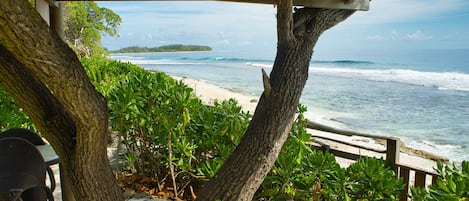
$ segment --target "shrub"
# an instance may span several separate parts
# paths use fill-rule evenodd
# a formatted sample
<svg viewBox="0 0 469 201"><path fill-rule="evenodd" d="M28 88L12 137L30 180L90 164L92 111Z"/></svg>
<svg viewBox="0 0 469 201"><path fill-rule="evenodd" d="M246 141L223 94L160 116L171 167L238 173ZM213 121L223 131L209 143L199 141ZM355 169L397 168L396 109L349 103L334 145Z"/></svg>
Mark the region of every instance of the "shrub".
<svg viewBox="0 0 469 201"><path fill-rule="evenodd" d="M311 137L306 131L304 126L306 122L303 115L307 108L300 105L298 110L299 114L298 118L272 170L265 179L257 196L259 198L266 198L270 200L329 200L333 201L340 200L398 200L401 191L403 187L402 181L397 179L393 171L386 167L383 160L372 158L363 158L350 166L346 169L340 167L336 161L334 156L330 153L317 151L306 144L312 141Z"/></svg>
<svg viewBox="0 0 469 201"><path fill-rule="evenodd" d="M430 186L428 190L417 187L411 189L411 193L413 201L437 201L441 200L454 201L465 201L469 200L469 161L463 161L460 168L455 164L451 167L438 162L437 171L441 177L437 177L436 184Z"/></svg>
<svg viewBox="0 0 469 201"><path fill-rule="evenodd" d="M206 106L192 93L192 89L161 72L151 73L141 69L137 66L104 60L85 60L85 65L93 83L100 85L99 89L108 99L112 129L118 132L122 139L121 141L130 152L126 155L128 170L155 177L160 181L169 176L174 176L181 188L196 179L200 181L211 178L238 143L248 124L250 115L242 112L240 107L234 99L222 101L215 101L214 106Z"/></svg>
<svg viewBox="0 0 469 201"><path fill-rule="evenodd" d="M365 157L354 163L347 168L348 181L349 183L347 187L350 193L350 198L353 200L399 200L400 193L403 189L403 183L401 179L397 180L394 172L386 167L384 162L375 158L369 158Z"/></svg>
<svg viewBox="0 0 469 201"><path fill-rule="evenodd" d="M17 105L13 98L0 86L0 132L1 132L10 128L24 128L28 129L35 130L34 126L27 115L23 113L23 109Z"/></svg>
<svg viewBox="0 0 469 201"><path fill-rule="evenodd" d="M164 182L173 176L175 183L174 188L184 191L187 186L195 186L213 177L222 164L239 142L249 123L250 115L241 111L241 108L234 99L215 102L213 106L205 106L192 93L192 89L162 73L151 73L132 64L97 58L81 60L92 83L108 100L110 122L113 130L118 132L120 141L129 151L126 156L128 171L145 174ZM258 199L284 200L396 200L400 190L403 186L401 181L396 179L393 172L385 167L382 160L365 158L345 169L340 167L332 154L315 151L308 144L312 139L305 129L306 120L303 115L307 108L300 105L298 109L298 117L284 146L272 170L265 179L256 195ZM463 170L439 167L442 179L438 181L438 187L428 193L423 190L412 190L419 193L415 195L416 201L420 195L426 199L435 195L448 200L458 196L467 199L469 166L467 162L463 162ZM28 127L32 125L27 117L8 95L0 87L0 111L2 115L0 119L0 129L12 127Z"/></svg>

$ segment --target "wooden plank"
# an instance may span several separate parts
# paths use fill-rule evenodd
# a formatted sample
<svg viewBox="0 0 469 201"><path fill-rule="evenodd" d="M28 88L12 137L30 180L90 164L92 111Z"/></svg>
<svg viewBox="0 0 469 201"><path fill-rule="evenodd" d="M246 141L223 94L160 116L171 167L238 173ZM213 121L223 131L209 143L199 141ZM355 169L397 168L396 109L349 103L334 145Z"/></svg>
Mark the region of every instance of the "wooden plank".
<svg viewBox="0 0 469 201"><path fill-rule="evenodd" d="M405 164L399 163L396 165L406 167L411 169L412 170L417 171L424 172L428 175L438 176L440 175L436 172L437 171L424 169L420 167L413 167L408 164Z"/></svg>
<svg viewBox="0 0 469 201"><path fill-rule="evenodd" d="M415 173L415 186L416 186L420 187L425 188L426 180L426 172L416 170Z"/></svg>
<svg viewBox="0 0 469 201"><path fill-rule="evenodd" d="M409 178L410 168L409 168L402 166L400 167L399 168L399 172L400 178L404 179L403 180L404 186L404 188L401 193L400 197L400 201L407 201L407 196L409 189Z"/></svg>
<svg viewBox="0 0 469 201"><path fill-rule="evenodd" d="M350 153L343 151L335 149L329 148L328 147L325 151L327 151L331 153L335 156L338 157L352 160L356 160L355 161L363 157L367 157L368 156L363 156L356 154ZM324 151L324 146L310 145L312 146L319 150L323 150Z"/></svg>
<svg viewBox="0 0 469 201"><path fill-rule="evenodd" d="M305 127L310 129L322 131L332 133L338 134L346 136L357 136L366 137L374 139L379 139L386 140L390 137L374 135L370 134L363 133L347 130L331 127L326 125L311 121L308 121Z"/></svg>
<svg viewBox="0 0 469 201"><path fill-rule="evenodd" d="M369 0L293 0L293 6L301 6L315 8L341 9L356 10L369 11ZM232 2L247 3L270 4L275 5L277 0L205 0L208 1L223 1ZM97 1L140 1L138 0L94 0ZM145 0L148 1L169 1L167 0ZM55 0L58 1L71 1L69 0ZM197 0L200 1L202 0Z"/></svg>
<svg viewBox="0 0 469 201"><path fill-rule="evenodd" d="M352 143L339 140L322 136L314 135L310 135L314 138L325 139L323 140L331 141L339 143L353 147L362 149L375 152L378 153L386 153L386 150L384 150L376 149L364 146L359 145ZM315 142L318 142L316 139Z"/></svg>
<svg viewBox="0 0 469 201"><path fill-rule="evenodd" d="M296 6L301 6L317 8L342 9L358 10L362 10L366 11L369 10L369 0L294 0L293 3ZM254 3L271 4L275 4L276 0L221 0L224 1L240 2L249 3Z"/></svg>

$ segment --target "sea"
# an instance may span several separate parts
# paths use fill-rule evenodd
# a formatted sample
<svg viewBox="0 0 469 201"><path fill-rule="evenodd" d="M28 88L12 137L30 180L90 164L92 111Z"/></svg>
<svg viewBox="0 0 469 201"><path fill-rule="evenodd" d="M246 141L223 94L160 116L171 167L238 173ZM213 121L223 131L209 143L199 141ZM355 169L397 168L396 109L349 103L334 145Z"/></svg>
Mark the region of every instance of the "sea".
<svg viewBox="0 0 469 201"><path fill-rule="evenodd" d="M442 156L456 162L469 160L469 50L402 50L334 51L316 51L310 64L309 77L300 102L308 108L306 115L309 119L344 129L377 135L398 137L408 146ZM214 51L210 52L149 53L127 54L112 54L111 58L140 65L144 68L161 71L173 76L186 77L203 81L252 96L259 97L263 90L261 68L268 72L272 69L275 53L240 51Z"/></svg>

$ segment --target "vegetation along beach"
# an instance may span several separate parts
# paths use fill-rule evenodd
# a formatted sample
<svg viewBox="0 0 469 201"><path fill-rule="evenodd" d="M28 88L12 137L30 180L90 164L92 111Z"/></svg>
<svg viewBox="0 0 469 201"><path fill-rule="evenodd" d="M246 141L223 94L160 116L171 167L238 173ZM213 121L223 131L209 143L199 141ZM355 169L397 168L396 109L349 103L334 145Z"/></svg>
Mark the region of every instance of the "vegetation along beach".
<svg viewBox="0 0 469 201"><path fill-rule="evenodd" d="M347 129L385 136L400 137L406 145L445 157L453 161L469 160L469 138L467 137L469 117L468 112L469 98L469 70L467 66L469 58L462 55L469 55L469 51L436 50L432 51L396 52L365 52L359 56L341 54L340 56L320 54L311 62L310 77L300 102L308 107L307 117L314 121ZM197 53L127 54L111 55L111 58L138 64L146 69L162 71L174 76L191 78L244 94L256 99L262 92L261 68L268 70L272 67L272 57L251 57L247 54L240 54L236 52L214 52ZM386 53L386 57L378 57ZM249 108L253 108L253 102Z"/></svg>
<svg viewBox="0 0 469 201"><path fill-rule="evenodd" d="M0 155L0 197L25 199L43 195L42 190L53 200L125 201L183 201L188 200L260 201L311 200L316 201L357 200L432 201L469 199L469 37L469 2L459 0L411 1L374 1L364 0L342 1L266 1L250 0L218 1L114 2L27 0L1 0L0 8L0 139L5 150ZM13 168L32 161L21 157L7 157L28 151L37 155L35 168ZM13 175L31 175L38 175L32 191L26 189L32 182L9 179ZM41 143L34 142L23 134L29 133ZM31 149L18 150L20 144Z"/></svg>

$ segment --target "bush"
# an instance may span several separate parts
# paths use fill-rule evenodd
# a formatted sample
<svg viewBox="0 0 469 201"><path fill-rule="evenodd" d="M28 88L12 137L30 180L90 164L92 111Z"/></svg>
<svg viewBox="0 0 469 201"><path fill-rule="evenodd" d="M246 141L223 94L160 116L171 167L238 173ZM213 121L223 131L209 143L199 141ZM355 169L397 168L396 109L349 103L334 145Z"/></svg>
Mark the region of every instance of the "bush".
<svg viewBox="0 0 469 201"><path fill-rule="evenodd" d="M437 171L441 177L437 177L436 184L432 185L426 190L418 187L411 189L411 193L413 201L438 201L442 200L451 201L469 201L469 161L463 161L459 169L455 163L452 168L450 166L444 165L439 161L437 167Z"/></svg>
<svg viewBox="0 0 469 201"><path fill-rule="evenodd" d="M32 130L35 130L34 126L27 115L23 113L23 109L17 105L12 97L0 86L0 132L1 132L10 128L24 128Z"/></svg>
<svg viewBox="0 0 469 201"><path fill-rule="evenodd" d="M182 188L195 179L202 181L211 178L238 143L248 124L250 115L242 112L240 107L234 99L227 100L222 102L216 101L213 106L205 106L198 98L193 95L192 90L181 82L177 81L163 73L150 73L134 65L104 60L88 59L83 62L93 83L99 85L98 89L107 97L109 106L112 129L118 132L122 139L121 141L129 151L127 158L128 170L148 175L160 180L174 176L178 184Z"/></svg>
<svg viewBox="0 0 469 201"><path fill-rule="evenodd" d="M108 98L112 128L120 133L123 143L129 151L127 157L129 170L155 177L159 181L172 177L176 180L175 187L182 191L187 186L195 186L213 177L224 161L239 142L248 124L250 116L242 112L240 107L234 99L220 102L216 101L214 106L203 105L200 100L192 95L192 89L162 73L151 73L129 64L102 60L85 62L93 67L87 70L91 75L93 83L98 83ZM382 160L365 158L345 169L340 167L331 153L318 152L306 144L313 140L305 129L306 120L303 115L307 108L300 105L298 109L299 116L272 170L265 179L256 197L274 200L397 200L403 186L401 181L396 179L393 171L386 168Z"/></svg>
<svg viewBox="0 0 469 201"><path fill-rule="evenodd" d="M100 92L108 99L109 113L112 129L119 133L120 142L130 151L127 155L127 170L134 173L144 173L148 176L152 176L159 182L167 182L173 176L176 182L174 187L183 191L189 186L198 187L201 183L213 177L224 161L239 142L249 123L250 115L243 112L235 100L215 101L213 106L205 106L192 93L192 89L162 73L151 73L132 64L96 58L81 60L91 81ZM382 160L364 158L346 169L340 167L332 154L315 151L308 144L312 139L305 129L306 120L303 115L307 108L300 105L298 109L298 118L273 168L265 179L256 195L258 199L281 200L396 200L403 186L401 181L396 179L393 171L386 168ZM424 200L433 196L445 200L453 200L457 196L467 200L469 165L464 161L462 170L445 168L440 164L439 169L442 178L438 182L438 188L432 189L428 193L423 190L416 190L415 201L421 196ZM7 94L0 87L0 129L15 127L28 127L32 126L28 118Z"/></svg>
<svg viewBox="0 0 469 201"><path fill-rule="evenodd" d="M258 199L263 198L270 200L329 200L333 201L340 200L399 200L400 191L404 188L401 180L396 179L394 172L386 167L383 160L371 158L363 158L350 166L346 169L340 167L333 154L317 151L308 146L307 143L312 141L311 137L306 131L304 126L306 122L303 115L307 108L300 105L298 118L272 170L265 179L257 195Z"/></svg>

